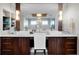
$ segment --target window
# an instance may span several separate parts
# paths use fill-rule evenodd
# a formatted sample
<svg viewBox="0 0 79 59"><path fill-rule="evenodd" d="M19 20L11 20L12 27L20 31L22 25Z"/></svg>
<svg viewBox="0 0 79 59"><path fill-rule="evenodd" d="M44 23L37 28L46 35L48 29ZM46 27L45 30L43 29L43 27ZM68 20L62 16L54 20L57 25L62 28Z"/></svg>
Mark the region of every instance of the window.
<svg viewBox="0 0 79 59"><path fill-rule="evenodd" d="M47 20L43 20L42 23L42 25L48 25L48 21Z"/></svg>
<svg viewBox="0 0 79 59"><path fill-rule="evenodd" d="M53 19L50 23L50 25L55 25L55 23Z"/></svg>
<svg viewBox="0 0 79 59"><path fill-rule="evenodd" d="M24 23L24 27L28 27L28 20L25 20Z"/></svg>
<svg viewBox="0 0 79 59"><path fill-rule="evenodd" d="M38 23L34 20L31 20L31 25L36 25Z"/></svg>
<svg viewBox="0 0 79 59"><path fill-rule="evenodd" d="M50 25L51 28L54 29L55 29L55 20L51 20Z"/></svg>

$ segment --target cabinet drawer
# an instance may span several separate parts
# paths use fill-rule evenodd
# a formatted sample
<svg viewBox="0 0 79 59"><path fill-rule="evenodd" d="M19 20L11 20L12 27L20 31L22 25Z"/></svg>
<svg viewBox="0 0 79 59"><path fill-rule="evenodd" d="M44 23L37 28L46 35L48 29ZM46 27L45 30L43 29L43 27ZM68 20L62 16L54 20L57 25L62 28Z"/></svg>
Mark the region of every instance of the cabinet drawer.
<svg viewBox="0 0 79 59"><path fill-rule="evenodd" d="M73 54L77 54L77 50L75 49L66 49L65 54L68 54L66 55L71 54L69 55Z"/></svg>
<svg viewBox="0 0 79 59"><path fill-rule="evenodd" d="M0 43L3 45L11 45L11 42L2 42L4 43Z"/></svg>
<svg viewBox="0 0 79 59"><path fill-rule="evenodd" d="M6 39L2 39L4 40L1 40L1 45L3 43L4 44L9 43L9 44L13 42L13 40L9 39L11 40Z"/></svg>
<svg viewBox="0 0 79 59"><path fill-rule="evenodd" d="M66 47L69 46L73 46L77 47L76 44L73 44L69 43L71 44L67 44L63 45Z"/></svg>
<svg viewBox="0 0 79 59"><path fill-rule="evenodd" d="M72 45L76 44L76 42L66 42L67 45Z"/></svg>
<svg viewBox="0 0 79 59"><path fill-rule="evenodd" d="M71 48L76 49L76 46L65 46L65 49L70 49Z"/></svg>
<svg viewBox="0 0 79 59"><path fill-rule="evenodd" d="M3 52L7 52L5 51L10 52L13 50L6 49L4 50L1 51Z"/></svg>
<svg viewBox="0 0 79 59"><path fill-rule="evenodd" d="M76 55L78 53L74 52L66 52L65 55Z"/></svg>
<svg viewBox="0 0 79 59"><path fill-rule="evenodd" d="M66 49L66 51L76 51L76 49Z"/></svg>
<svg viewBox="0 0 79 59"><path fill-rule="evenodd" d="M9 37L1 37L1 39L12 39Z"/></svg>
<svg viewBox="0 0 79 59"><path fill-rule="evenodd" d="M1 53L3 55L13 55L14 53L14 51L6 49L4 50L2 50Z"/></svg>
<svg viewBox="0 0 79 59"><path fill-rule="evenodd" d="M6 49L12 49L14 48L10 45L2 45L1 48L1 50Z"/></svg>
<svg viewBox="0 0 79 59"><path fill-rule="evenodd" d="M65 39L77 39L77 37L68 37Z"/></svg>
<svg viewBox="0 0 79 59"><path fill-rule="evenodd" d="M68 42L72 43L73 42L77 43L77 40L75 39L65 39L65 42Z"/></svg>

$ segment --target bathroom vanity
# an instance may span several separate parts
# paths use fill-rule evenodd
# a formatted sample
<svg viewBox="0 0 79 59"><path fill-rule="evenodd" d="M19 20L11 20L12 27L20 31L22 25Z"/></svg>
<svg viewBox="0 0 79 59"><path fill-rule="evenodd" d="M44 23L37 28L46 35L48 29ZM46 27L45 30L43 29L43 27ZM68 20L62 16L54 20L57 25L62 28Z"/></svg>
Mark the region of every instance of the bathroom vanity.
<svg viewBox="0 0 79 59"><path fill-rule="evenodd" d="M13 34L9 35L0 35L0 54L3 55L30 55L31 47L31 45L35 44L33 42L34 38L34 34L24 35L19 35L21 34L17 35L11 35ZM76 35L66 34L60 34L62 35L56 34L47 34L46 36L46 40L47 44L46 42L47 47L48 55L72 55L70 54L76 55L77 53L77 36Z"/></svg>
<svg viewBox="0 0 79 59"><path fill-rule="evenodd" d="M8 55L6 54L11 55L26 55L30 54L30 37L0 37L1 43L1 54L4 55Z"/></svg>
<svg viewBox="0 0 79 59"><path fill-rule="evenodd" d="M77 37L47 37L48 41L48 54L51 55L72 55L73 53L73 55L77 54Z"/></svg>

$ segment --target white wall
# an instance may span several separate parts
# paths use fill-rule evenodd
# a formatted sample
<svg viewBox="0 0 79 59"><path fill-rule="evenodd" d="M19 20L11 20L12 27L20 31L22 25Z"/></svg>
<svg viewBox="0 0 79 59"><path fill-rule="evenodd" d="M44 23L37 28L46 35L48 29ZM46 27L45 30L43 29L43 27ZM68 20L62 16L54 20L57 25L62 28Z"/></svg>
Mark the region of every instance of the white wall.
<svg viewBox="0 0 79 59"><path fill-rule="evenodd" d="M79 38L79 4L64 4L63 17L63 29L64 31L68 31L68 32L77 34ZM79 54L79 39L78 42L77 46L78 46L77 48L78 52L77 53ZM73 23L75 24L72 24ZM73 26L74 26L74 27L73 28Z"/></svg>
<svg viewBox="0 0 79 59"><path fill-rule="evenodd" d="M2 23L3 25L2 17L3 13L2 12L2 5L0 3L0 30L1 32L3 26Z"/></svg>

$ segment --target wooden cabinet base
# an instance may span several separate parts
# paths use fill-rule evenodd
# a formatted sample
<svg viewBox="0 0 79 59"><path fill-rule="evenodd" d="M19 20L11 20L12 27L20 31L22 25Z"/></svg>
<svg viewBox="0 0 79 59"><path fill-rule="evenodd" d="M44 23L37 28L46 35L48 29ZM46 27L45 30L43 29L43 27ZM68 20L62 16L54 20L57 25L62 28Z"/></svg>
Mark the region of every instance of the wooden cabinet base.
<svg viewBox="0 0 79 59"><path fill-rule="evenodd" d="M53 38L51 37L49 38L48 39L48 54L51 55L62 55L63 53L63 41L61 37L58 38L54 37Z"/></svg>
<svg viewBox="0 0 79 59"><path fill-rule="evenodd" d="M0 37L0 54L3 55L30 55L30 49L32 45L29 45L33 43L30 43L30 40L34 38L28 37ZM47 45L48 55L76 55L77 53L77 37L47 37L47 44L46 42Z"/></svg>
<svg viewBox="0 0 79 59"><path fill-rule="evenodd" d="M30 38L28 37L2 37L0 38L1 42L1 54L4 55L29 55L30 53Z"/></svg>
<svg viewBox="0 0 79 59"><path fill-rule="evenodd" d="M66 38L68 37L66 37L64 41L64 54L67 55L76 55L77 53L77 37L72 37L74 38L70 37Z"/></svg>
<svg viewBox="0 0 79 59"><path fill-rule="evenodd" d="M48 54L51 55L76 55L77 53L77 38L75 37L48 37Z"/></svg>

